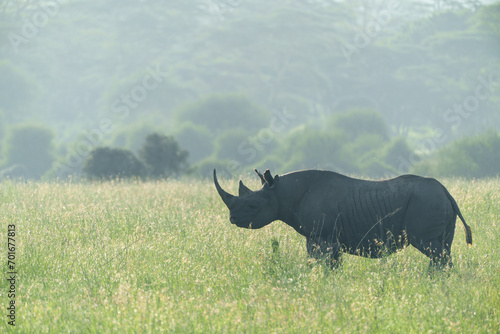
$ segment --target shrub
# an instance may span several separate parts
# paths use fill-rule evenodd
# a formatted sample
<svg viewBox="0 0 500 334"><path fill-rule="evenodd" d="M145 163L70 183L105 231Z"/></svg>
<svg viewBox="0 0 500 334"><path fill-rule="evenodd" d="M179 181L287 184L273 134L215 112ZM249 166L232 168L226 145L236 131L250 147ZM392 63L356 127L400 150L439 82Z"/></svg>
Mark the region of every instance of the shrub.
<svg viewBox="0 0 500 334"><path fill-rule="evenodd" d="M111 145L115 147L121 147L126 148L134 152L136 152L140 149L148 135L152 133L161 131L163 127L161 124L152 124L146 120L142 122L134 122L124 126L117 130L113 132L113 137L110 142Z"/></svg>
<svg viewBox="0 0 500 334"><path fill-rule="evenodd" d="M188 156L188 152L180 148L176 140L171 136L167 136L156 133L152 133L146 137L146 140L139 152L139 157L143 160L147 167L150 176L154 178L166 178L173 175L177 176L186 171L188 167L187 160Z"/></svg>
<svg viewBox="0 0 500 334"><path fill-rule="evenodd" d="M420 173L436 176L485 177L494 177L500 175L500 135L495 131L491 130L478 136L462 138L444 147L433 154L420 164L416 166L414 171Z"/></svg>
<svg viewBox="0 0 500 334"><path fill-rule="evenodd" d="M217 133L225 130L244 126L247 131L251 131L260 128L265 127L271 116L269 112L266 111L254 103L246 96L239 94L228 94L226 95L214 95L206 97L195 103L182 107L176 111L177 117L177 121L181 124L185 122L191 122L198 125L203 125L213 133Z"/></svg>
<svg viewBox="0 0 500 334"><path fill-rule="evenodd" d="M180 145L186 149L189 153L189 159L188 159L190 163L195 163L204 159L211 155L213 151L213 136L208 129L204 126L194 124L190 122L186 122L177 131L175 136Z"/></svg>
<svg viewBox="0 0 500 334"><path fill-rule="evenodd" d="M407 160L412 153L412 151L408 145L406 139L402 137L397 137L399 138L395 138L385 145L382 149L381 155L384 161L384 163L396 169L398 165L402 159Z"/></svg>
<svg viewBox="0 0 500 334"><path fill-rule="evenodd" d="M23 124L10 129L7 134L3 148L5 160L3 164L6 168L15 165L22 165L27 169L26 177L31 178L38 179L46 173L50 168L54 160L53 151L53 142L52 144L53 134L49 129L38 125L27 124Z"/></svg>
<svg viewBox="0 0 500 334"><path fill-rule="evenodd" d="M367 158L359 162L359 166L361 174L368 177L377 179L381 178L386 179L395 176L396 172L394 168L375 158L369 159Z"/></svg>
<svg viewBox="0 0 500 334"><path fill-rule="evenodd" d="M0 140L4 137L5 125L5 119L3 111L0 108ZM0 141L0 150L1 152L2 145L3 143Z"/></svg>
<svg viewBox="0 0 500 334"><path fill-rule="evenodd" d="M244 129L240 128L231 129L221 134L215 139L214 146L215 157L222 160L228 159L237 161L239 164L244 165L254 162L256 157L259 152L255 147L249 145L240 147L243 143L248 142L248 135Z"/></svg>
<svg viewBox="0 0 500 334"><path fill-rule="evenodd" d="M314 168L331 170L341 172L358 172L352 157L350 153L343 150L343 144L345 141L341 133L332 134L323 132L310 128L299 128L289 133L285 141L287 143L277 150L284 152L286 157L283 166L283 170L293 170Z"/></svg>
<svg viewBox="0 0 500 334"><path fill-rule="evenodd" d="M87 177L91 179L101 179L108 180L117 178L144 177L145 168L143 164L131 151L120 148L101 147L92 150L85 161L83 170Z"/></svg>
<svg viewBox="0 0 500 334"><path fill-rule="evenodd" d="M385 121L381 114L372 110L358 109L354 109L345 113L344 113L331 116L327 123L328 131L333 131L334 133L343 132L349 140L353 140L362 135L373 134L380 136L384 140L388 139L388 129Z"/></svg>
<svg viewBox="0 0 500 334"><path fill-rule="evenodd" d="M212 179L213 175L213 170L216 169L218 178L230 178L241 173L241 165L233 160L223 160L211 158L207 158L194 165L195 173L198 177Z"/></svg>
<svg viewBox="0 0 500 334"><path fill-rule="evenodd" d="M19 68L13 65L10 61L4 60L0 60L0 108L9 112L4 116L10 120L19 119L20 114L29 115L31 103L36 99L39 88L31 75Z"/></svg>

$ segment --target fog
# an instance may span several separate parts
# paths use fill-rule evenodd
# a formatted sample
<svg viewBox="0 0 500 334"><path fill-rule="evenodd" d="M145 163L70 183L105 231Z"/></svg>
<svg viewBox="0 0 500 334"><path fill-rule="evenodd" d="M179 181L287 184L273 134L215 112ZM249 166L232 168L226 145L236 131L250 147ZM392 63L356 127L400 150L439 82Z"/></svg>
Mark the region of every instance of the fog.
<svg viewBox="0 0 500 334"><path fill-rule="evenodd" d="M272 1L217 0L193 1L126 0L80 1L4 1L0 2L0 177L52 178L78 177L90 152L101 146L124 148L137 153L148 134L155 133L173 137L189 154L190 175L205 177L216 167L222 176L233 176L259 169L271 168L274 174L305 168L322 168L358 176L378 179L411 172L439 177L476 177L497 176L500 172L500 91L498 84L500 69L500 3L475 1Z"/></svg>

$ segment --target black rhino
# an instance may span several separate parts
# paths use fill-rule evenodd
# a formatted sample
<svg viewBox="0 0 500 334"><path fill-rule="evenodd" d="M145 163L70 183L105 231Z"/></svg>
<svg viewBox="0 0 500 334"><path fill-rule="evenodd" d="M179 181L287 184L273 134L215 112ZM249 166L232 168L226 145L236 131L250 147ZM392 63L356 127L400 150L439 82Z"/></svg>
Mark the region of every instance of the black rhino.
<svg viewBox="0 0 500 334"><path fill-rule="evenodd" d="M331 171L313 170L304 170L273 177L268 169L263 175L255 169L262 182L262 188L257 191L250 191L240 180L239 187L239 196L234 196L221 189L214 169L214 181L217 191L230 212L230 222L241 228L259 229L276 220L280 220L289 225L306 238L308 255L317 258L325 258L330 266L335 267L340 263L340 255L344 252L365 257L378 258L392 253L410 244L431 259L431 265L444 266L452 266L450 251L454 235L457 214L464 225L467 244L472 244L472 234L459 209L456 202L444 186L435 179L411 175L405 175L383 181L370 181L352 178Z"/></svg>

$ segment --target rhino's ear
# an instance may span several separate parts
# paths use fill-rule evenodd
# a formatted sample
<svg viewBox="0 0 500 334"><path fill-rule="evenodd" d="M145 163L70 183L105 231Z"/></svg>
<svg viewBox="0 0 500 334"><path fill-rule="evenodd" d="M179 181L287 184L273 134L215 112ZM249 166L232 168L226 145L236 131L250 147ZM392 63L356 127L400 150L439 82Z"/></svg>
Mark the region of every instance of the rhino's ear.
<svg viewBox="0 0 500 334"><path fill-rule="evenodd" d="M240 179L239 184L239 197L248 195L252 193L252 191L244 185L242 181Z"/></svg>
<svg viewBox="0 0 500 334"><path fill-rule="evenodd" d="M265 180L270 186L273 185L274 181L272 177L271 173L269 169L267 169L264 174L264 178Z"/></svg>
<svg viewBox="0 0 500 334"><path fill-rule="evenodd" d="M258 175L261 180L262 185L264 185L266 182L266 180L265 180L263 175L256 169L253 170L258 174Z"/></svg>
<svg viewBox="0 0 500 334"><path fill-rule="evenodd" d="M273 180L273 178L269 169L265 171L264 176L265 181L269 188L270 189L274 188L276 185L276 180L277 182L279 178L277 174L274 178Z"/></svg>
<svg viewBox="0 0 500 334"><path fill-rule="evenodd" d="M275 188L279 180L279 176L277 175L276 174L273 180L271 177L272 182L268 182L269 188L270 189L271 189Z"/></svg>

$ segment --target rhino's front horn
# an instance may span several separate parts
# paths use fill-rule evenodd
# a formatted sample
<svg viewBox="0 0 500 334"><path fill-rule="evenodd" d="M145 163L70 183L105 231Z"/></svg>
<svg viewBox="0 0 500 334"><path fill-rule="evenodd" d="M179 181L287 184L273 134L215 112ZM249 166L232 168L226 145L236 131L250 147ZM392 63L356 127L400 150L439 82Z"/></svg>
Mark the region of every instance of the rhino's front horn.
<svg viewBox="0 0 500 334"><path fill-rule="evenodd" d="M213 174L214 178L214 182L217 190L224 203L225 203L228 208L229 208L232 203L233 203L235 196L232 195L223 190L221 186L219 185L216 174L216 170L214 168L214 172Z"/></svg>

